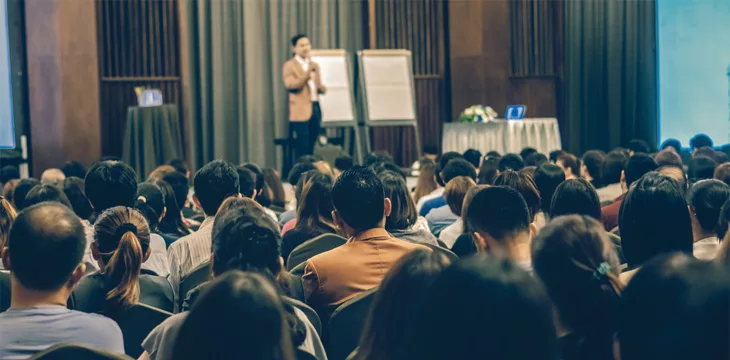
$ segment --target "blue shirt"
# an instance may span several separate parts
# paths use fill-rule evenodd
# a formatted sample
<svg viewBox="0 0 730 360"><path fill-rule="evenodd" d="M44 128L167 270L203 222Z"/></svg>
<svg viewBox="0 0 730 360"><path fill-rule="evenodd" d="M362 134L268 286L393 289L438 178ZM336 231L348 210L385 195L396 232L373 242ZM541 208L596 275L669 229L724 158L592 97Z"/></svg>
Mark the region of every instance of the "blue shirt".
<svg viewBox="0 0 730 360"><path fill-rule="evenodd" d="M124 346L122 333L118 325L111 319L95 314L89 314L68 309L62 306L54 305L46 305L22 308L11 308L0 314L0 359L26 359L38 352L58 344L72 344L86 346L117 353L124 354Z"/></svg>
<svg viewBox="0 0 730 360"><path fill-rule="evenodd" d="M430 211L444 206L448 204L447 203L444 196L440 196L440 197L426 201L423 206L419 212L419 216L424 216L428 215Z"/></svg>
<svg viewBox="0 0 730 360"><path fill-rule="evenodd" d="M430 229L433 234L437 236L440 234L441 230L454 223L458 218L450 209L448 205L445 205L438 208L432 209L426 217L425 217L428 223Z"/></svg>

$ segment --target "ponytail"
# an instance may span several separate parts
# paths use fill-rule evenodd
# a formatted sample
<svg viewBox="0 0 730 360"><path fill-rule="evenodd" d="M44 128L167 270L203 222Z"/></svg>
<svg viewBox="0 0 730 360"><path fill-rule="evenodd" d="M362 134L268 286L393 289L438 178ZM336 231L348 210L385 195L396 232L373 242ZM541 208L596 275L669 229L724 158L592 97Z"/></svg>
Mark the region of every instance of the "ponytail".
<svg viewBox="0 0 730 360"><path fill-rule="evenodd" d="M129 229L134 225L128 224L122 224L119 228L120 231L124 231L119 242L118 248L113 252L105 267L105 273L108 279L116 286L107 294L106 299L112 304L118 308L122 308L137 304L140 292L139 283L140 270L144 257L142 247L134 229Z"/></svg>

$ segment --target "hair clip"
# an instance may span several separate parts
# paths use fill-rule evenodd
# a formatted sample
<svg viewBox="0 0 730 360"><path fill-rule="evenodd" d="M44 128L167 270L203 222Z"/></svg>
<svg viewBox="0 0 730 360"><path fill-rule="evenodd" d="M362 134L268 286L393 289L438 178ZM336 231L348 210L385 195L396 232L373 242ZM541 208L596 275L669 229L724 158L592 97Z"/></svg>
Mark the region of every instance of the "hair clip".
<svg viewBox="0 0 730 360"><path fill-rule="evenodd" d="M593 278L596 280L600 280L604 277L606 277L609 273L611 268L609 264L606 262L601 262L598 267L593 273Z"/></svg>
<svg viewBox="0 0 730 360"><path fill-rule="evenodd" d="M147 201L146 197L142 196L138 196L138 199L136 200L143 202L141 203L146 203Z"/></svg>

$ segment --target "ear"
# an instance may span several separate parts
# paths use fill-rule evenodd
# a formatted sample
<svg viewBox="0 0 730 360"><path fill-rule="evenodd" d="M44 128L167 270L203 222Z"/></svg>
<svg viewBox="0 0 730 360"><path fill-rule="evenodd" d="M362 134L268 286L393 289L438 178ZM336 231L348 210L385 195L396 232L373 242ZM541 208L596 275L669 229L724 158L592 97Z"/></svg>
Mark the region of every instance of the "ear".
<svg viewBox="0 0 730 360"><path fill-rule="evenodd" d="M486 253L487 251L487 242L485 238L480 234L478 232L474 232L472 238L477 249L478 254L479 253Z"/></svg>
<svg viewBox="0 0 730 360"><path fill-rule="evenodd" d="M78 265L77 265L68 281L68 287L72 289L77 285L80 280L84 277L86 269L86 264L82 263Z"/></svg>
<svg viewBox="0 0 730 360"><path fill-rule="evenodd" d="M537 237L538 231L537 224L534 222L533 222L529 224L530 240L532 240L536 235Z"/></svg>
<svg viewBox="0 0 730 360"><path fill-rule="evenodd" d="M392 204L389 198L384 198L384 217L388 217L391 213L392 209Z"/></svg>
<svg viewBox="0 0 730 360"><path fill-rule="evenodd" d="M343 223L342 219L338 216L338 214L336 210L332 210L331 214L333 221L335 224L339 229L343 229Z"/></svg>
<svg viewBox="0 0 730 360"><path fill-rule="evenodd" d="M0 255L2 259L2 263L4 267L4 269L8 270L12 270L12 265L10 261L9 254L10 254L9 249L8 247L5 247L0 250Z"/></svg>
<svg viewBox="0 0 730 360"><path fill-rule="evenodd" d="M284 259L281 255L279 258L279 263L281 271L285 271Z"/></svg>
<svg viewBox="0 0 730 360"><path fill-rule="evenodd" d="M620 182L625 183L626 181L625 171L622 170L620 180Z"/></svg>
<svg viewBox="0 0 730 360"><path fill-rule="evenodd" d="M202 207L198 198L197 195L194 194L193 197L193 201L194 205L200 209L202 209Z"/></svg>
<svg viewBox="0 0 730 360"><path fill-rule="evenodd" d="M164 208L163 206L163 210L162 213L160 217L160 222L166 215L167 209L166 205Z"/></svg>
<svg viewBox="0 0 730 360"><path fill-rule="evenodd" d="M258 192L254 191L254 192L251 198L253 200L255 200L258 194Z"/></svg>
<svg viewBox="0 0 730 360"><path fill-rule="evenodd" d="M101 260L101 255L97 245L96 242L91 242L91 245L90 245L92 253L92 257L98 262L102 261Z"/></svg>

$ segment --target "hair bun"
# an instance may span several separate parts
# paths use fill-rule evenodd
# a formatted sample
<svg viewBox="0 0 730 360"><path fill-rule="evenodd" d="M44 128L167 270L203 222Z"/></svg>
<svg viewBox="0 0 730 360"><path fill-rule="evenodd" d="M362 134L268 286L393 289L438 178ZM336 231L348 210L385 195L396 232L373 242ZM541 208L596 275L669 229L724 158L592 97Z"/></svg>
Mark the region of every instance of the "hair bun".
<svg viewBox="0 0 730 360"><path fill-rule="evenodd" d="M116 235L121 238L122 236L128 232L132 232L135 236L138 234L138 227L133 224L128 222L122 224L118 227L116 231Z"/></svg>

